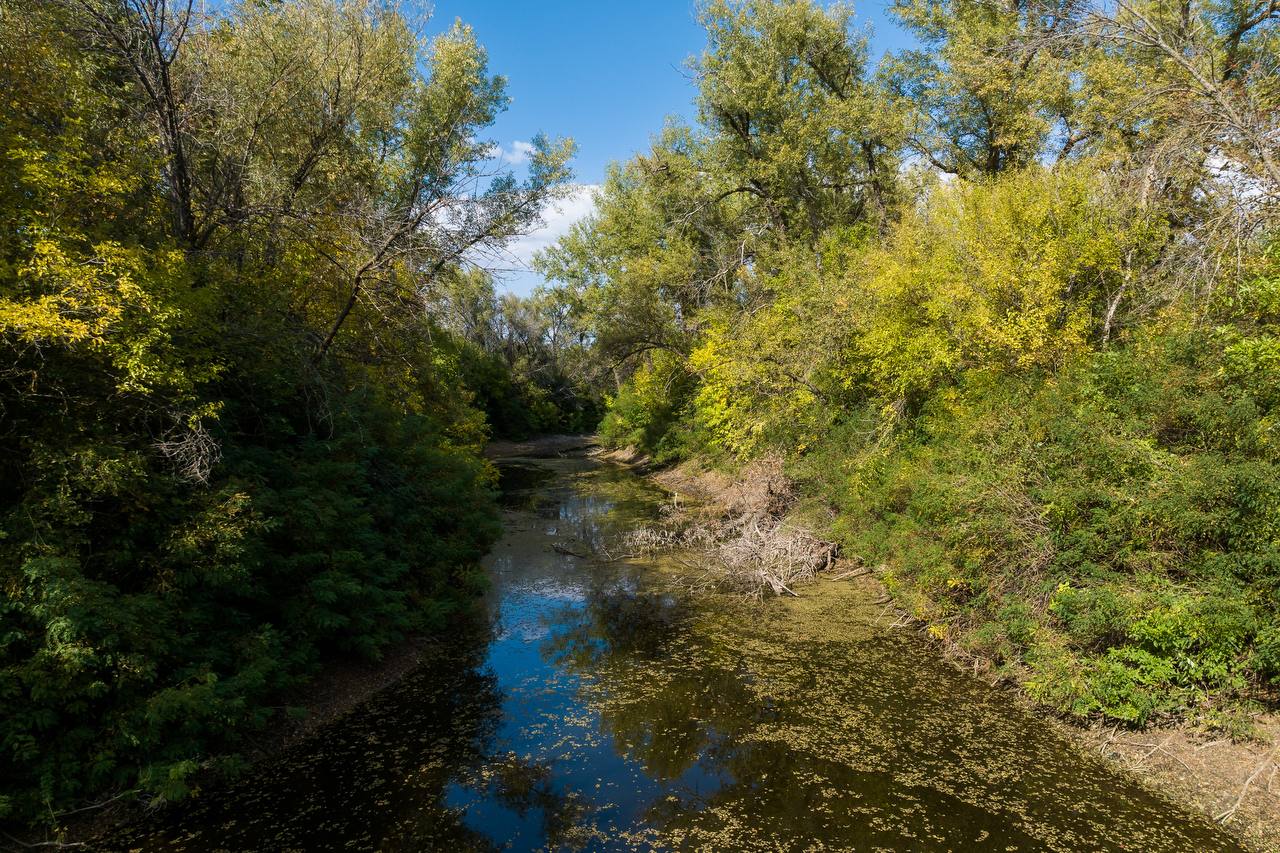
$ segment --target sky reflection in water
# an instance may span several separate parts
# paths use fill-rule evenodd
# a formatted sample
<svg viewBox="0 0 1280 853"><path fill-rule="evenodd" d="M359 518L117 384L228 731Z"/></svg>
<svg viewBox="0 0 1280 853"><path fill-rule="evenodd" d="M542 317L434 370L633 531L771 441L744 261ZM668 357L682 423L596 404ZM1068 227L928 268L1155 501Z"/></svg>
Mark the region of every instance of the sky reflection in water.
<svg viewBox="0 0 1280 853"><path fill-rule="evenodd" d="M459 631L446 652L268 767L132 828L99 848L105 850L491 850L592 849L1085 850L1198 851L1239 849L1211 824L1178 811L1070 747L999 693L952 670L912 636L876 626L877 609L854 585L828 581L801 597L754 607L729 598L688 599L661 566L587 561L551 550L553 541L581 554L612 542L628 528L655 517L661 496L626 470L578 459L514 461L502 468L507 532L486 561L493 580L486 619Z"/></svg>

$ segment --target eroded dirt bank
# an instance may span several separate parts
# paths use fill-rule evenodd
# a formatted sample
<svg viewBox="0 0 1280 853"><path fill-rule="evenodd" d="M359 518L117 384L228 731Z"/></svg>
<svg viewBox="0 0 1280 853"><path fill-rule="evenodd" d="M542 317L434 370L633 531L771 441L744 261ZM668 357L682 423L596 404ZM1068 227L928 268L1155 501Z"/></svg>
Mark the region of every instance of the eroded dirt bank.
<svg viewBox="0 0 1280 853"><path fill-rule="evenodd" d="M505 440L492 442L486 446L484 453L485 457L492 460L517 457L532 458L549 458L575 452L597 448L597 442L593 435L564 434L540 436L518 441Z"/></svg>

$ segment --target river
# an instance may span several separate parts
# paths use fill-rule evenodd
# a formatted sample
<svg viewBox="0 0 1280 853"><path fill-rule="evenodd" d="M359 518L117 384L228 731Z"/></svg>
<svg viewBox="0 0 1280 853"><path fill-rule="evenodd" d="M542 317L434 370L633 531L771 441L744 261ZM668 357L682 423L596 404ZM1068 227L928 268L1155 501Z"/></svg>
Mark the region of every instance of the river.
<svg viewBox="0 0 1280 853"><path fill-rule="evenodd" d="M1168 804L1078 749L1003 693L957 671L912 633L895 628L867 590L847 581L822 581L793 598L753 605L729 596L685 594L662 561L593 562L551 548L586 552L657 516L664 495L625 468L572 457L503 460L505 533L485 562L492 578L485 617L458 629L433 659L317 734L239 780L159 813L114 835L97 849L203 851L659 849L922 851L1240 850L1217 826Z"/></svg>

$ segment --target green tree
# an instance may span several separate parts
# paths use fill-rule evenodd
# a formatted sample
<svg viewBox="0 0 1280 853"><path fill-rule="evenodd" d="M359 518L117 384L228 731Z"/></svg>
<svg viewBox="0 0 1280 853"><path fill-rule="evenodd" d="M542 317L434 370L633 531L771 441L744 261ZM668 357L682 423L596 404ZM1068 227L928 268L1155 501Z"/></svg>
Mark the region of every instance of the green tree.
<svg viewBox="0 0 1280 853"><path fill-rule="evenodd" d="M400 13L380 3L249 2L204 18L190 5L153 0L0 1L0 80L13 96L0 103L0 401L0 589L0 819L59 825L61 811L121 795L181 797L203 771L236 766L235 751L336 654L376 657L411 631L435 631L480 586L473 564L496 533L490 469L477 456L489 429L468 388L461 340L433 312L429 295L456 275L464 255L528 230L568 179L569 143L539 139L526 177L498 168L481 134L506 103L501 79L488 73L484 51L461 23L427 44Z"/></svg>
<svg viewBox="0 0 1280 853"><path fill-rule="evenodd" d="M866 78L867 38L851 31L852 10L840 4L826 8L809 0L731 2L716 0L702 7L701 19L708 36L708 48L692 65L699 87L699 118L708 135L706 157L712 185L724 184L716 199L744 193L753 206L753 220L786 236L815 238L827 227L864 220L886 222L892 208L897 148L901 132L896 111Z"/></svg>
<svg viewBox="0 0 1280 853"><path fill-rule="evenodd" d="M890 60L883 71L888 87L911 105L910 150L941 171L967 176L990 175L1034 164L1054 146L1054 156L1065 156L1090 137L1093 129L1077 120L1077 77L1084 68L1088 52L1079 37L1086 5L1075 0L894 0L893 13L923 43L924 49L906 51Z"/></svg>

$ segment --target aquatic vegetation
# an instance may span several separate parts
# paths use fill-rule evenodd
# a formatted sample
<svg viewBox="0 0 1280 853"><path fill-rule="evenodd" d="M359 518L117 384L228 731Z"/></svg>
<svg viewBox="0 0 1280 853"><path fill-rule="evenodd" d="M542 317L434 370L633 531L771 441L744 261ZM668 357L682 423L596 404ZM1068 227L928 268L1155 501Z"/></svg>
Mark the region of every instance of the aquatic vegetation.
<svg viewBox="0 0 1280 853"><path fill-rule="evenodd" d="M418 671L253 775L147 821L99 848L107 851L159 845L174 849L489 849L644 850L686 847L750 849L952 849L992 844L1015 850L1113 850L1190 851L1238 849L1210 822L1187 815L1079 751L983 683L958 674L915 637L888 628L866 590L843 581L806 586L805 596L756 605L735 594L690 593L679 581L681 568L661 559L591 561L555 552L563 518L613 534L651 521L665 495L624 469L573 459L539 462L555 479L507 478L531 500L506 513L506 533L486 562L493 576L486 616L431 656Z"/></svg>

